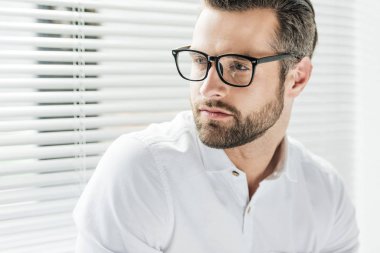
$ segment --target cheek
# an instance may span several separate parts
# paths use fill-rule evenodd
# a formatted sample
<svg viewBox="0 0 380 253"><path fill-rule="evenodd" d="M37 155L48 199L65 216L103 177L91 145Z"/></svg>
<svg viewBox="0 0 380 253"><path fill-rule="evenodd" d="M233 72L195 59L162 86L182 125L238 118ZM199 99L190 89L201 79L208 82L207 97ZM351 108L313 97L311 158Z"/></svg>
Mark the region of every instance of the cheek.
<svg viewBox="0 0 380 253"><path fill-rule="evenodd" d="M253 112L251 111L259 112L263 106L277 98L278 88L278 82L274 82L273 78L264 78L259 78L253 83L249 86L245 88L234 98L234 100L239 108L244 111L248 111Z"/></svg>
<svg viewBox="0 0 380 253"><path fill-rule="evenodd" d="M272 96L277 94L279 88L280 82L279 71L280 73L279 66L278 66L274 64L267 64L267 66L263 66L266 64L257 67L253 83L252 84L255 88L256 94L260 94L260 96L268 98L274 97Z"/></svg>
<svg viewBox="0 0 380 253"><path fill-rule="evenodd" d="M229 102L232 104L244 115L253 111L256 111L262 106L260 105L264 103L263 99L263 95L252 85L245 88L243 88L236 93L234 95Z"/></svg>
<svg viewBox="0 0 380 253"><path fill-rule="evenodd" d="M197 99L199 95L199 85L195 83L190 83L189 89L190 95L190 99L191 103L194 103Z"/></svg>

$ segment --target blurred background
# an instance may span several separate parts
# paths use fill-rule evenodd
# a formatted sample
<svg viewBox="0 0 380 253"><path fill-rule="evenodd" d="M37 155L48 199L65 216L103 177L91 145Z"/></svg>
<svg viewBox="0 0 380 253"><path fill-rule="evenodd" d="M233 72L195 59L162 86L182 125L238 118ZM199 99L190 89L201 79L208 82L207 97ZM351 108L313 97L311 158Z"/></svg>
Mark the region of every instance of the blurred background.
<svg viewBox="0 0 380 253"><path fill-rule="evenodd" d="M190 43L193 26L200 9L200 0L8 0L0 2L0 253L42 252L73 253L76 232L71 216L72 209L106 148L119 135L140 129L151 123L169 120L179 111L189 109L188 84L178 76L170 50ZM295 105L289 134L303 142L308 148L330 161L343 177L350 195L356 206L361 234L361 253L380 253L379 229L380 225L380 158L379 151L380 107L379 18L380 2L373 0L313 0L320 37L314 59L314 69L311 81Z"/></svg>

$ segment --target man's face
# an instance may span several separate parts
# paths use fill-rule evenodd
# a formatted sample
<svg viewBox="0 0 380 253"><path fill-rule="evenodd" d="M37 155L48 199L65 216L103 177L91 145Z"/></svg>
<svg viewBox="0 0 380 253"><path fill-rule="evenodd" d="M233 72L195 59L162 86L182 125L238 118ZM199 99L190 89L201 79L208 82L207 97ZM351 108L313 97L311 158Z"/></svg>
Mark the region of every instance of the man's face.
<svg viewBox="0 0 380 253"><path fill-rule="evenodd" d="M279 79L280 67L280 62L271 62L257 65L253 81L250 86L242 88L229 86L222 82L218 76L214 64L210 70L206 79L200 82L191 82L191 102L196 125L201 141L210 147L227 149L239 146L253 141L261 136L276 123L282 112L284 105L284 88ZM198 19L194 32L191 48L214 56L223 54L232 53L247 55L258 58L276 54L271 46L274 41L277 22L274 12L265 9L251 10L243 12L228 12L205 8Z"/></svg>

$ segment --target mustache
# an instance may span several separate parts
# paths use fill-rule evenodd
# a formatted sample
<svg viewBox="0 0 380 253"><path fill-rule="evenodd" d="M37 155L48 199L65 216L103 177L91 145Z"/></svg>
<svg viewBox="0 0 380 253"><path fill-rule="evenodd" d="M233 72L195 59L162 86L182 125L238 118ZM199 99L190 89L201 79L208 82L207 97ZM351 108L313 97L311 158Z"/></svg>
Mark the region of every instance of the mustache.
<svg viewBox="0 0 380 253"><path fill-rule="evenodd" d="M236 116L240 116L240 113L235 107L224 102L219 100L207 100L205 101L196 103L198 108L201 104L202 105L212 108L218 108L223 109L228 111L232 114Z"/></svg>

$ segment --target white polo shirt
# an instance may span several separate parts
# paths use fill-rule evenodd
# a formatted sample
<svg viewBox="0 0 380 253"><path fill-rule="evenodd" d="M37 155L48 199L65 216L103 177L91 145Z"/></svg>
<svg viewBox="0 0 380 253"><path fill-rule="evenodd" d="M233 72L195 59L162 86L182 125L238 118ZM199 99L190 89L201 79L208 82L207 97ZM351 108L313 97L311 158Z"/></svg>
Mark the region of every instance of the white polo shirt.
<svg viewBox="0 0 380 253"><path fill-rule="evenodd" d="M151 125L143 131L121 136L109 147L99 163L94 174L78 202L73 214L78 231L76 253L264 253L268 252L287 253L343 253L356 252L358 245L358 230L353 206L348 197L340 178L328 163L308 151L299 143L289 137L281 144L285 146L283 166L273 175L262 182L251 199L249 197L246 175L233 164L222 149L214 149L206 146L199 140L191 112L182 112L171 122Z"/></svg>

